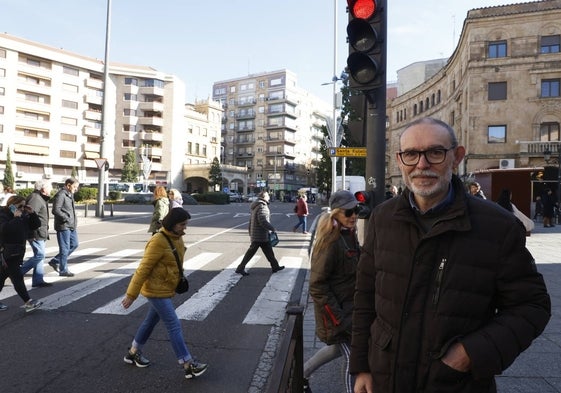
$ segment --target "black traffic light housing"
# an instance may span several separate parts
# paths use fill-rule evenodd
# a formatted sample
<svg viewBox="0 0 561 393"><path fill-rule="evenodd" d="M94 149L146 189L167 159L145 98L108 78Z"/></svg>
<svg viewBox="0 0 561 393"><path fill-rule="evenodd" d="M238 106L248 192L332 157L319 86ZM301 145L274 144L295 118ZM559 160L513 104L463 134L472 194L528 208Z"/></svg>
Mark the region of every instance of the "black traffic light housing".
<svg viewBox="0 0 561 393"><path fill-rule="evenodd" d="M353 194L358 202L358 206L360 207L360 211L358 214L358 218L363 219L368 219L370 216L375 206L375 196L373 191L358 191Z"/></svg>
<svg viewBox="0 0 561 393"><path fill-rule="evenodd" d="M350 77L349 85L351 89L356 89L363 92L370 92L375 89L380 88L385 89L386 55L386 36L387 30L386 23L387 19L386 0L347 0L349 16L349 22L347 28L347 34L349 46L349 55L347 61L347 67Z"/></svg>

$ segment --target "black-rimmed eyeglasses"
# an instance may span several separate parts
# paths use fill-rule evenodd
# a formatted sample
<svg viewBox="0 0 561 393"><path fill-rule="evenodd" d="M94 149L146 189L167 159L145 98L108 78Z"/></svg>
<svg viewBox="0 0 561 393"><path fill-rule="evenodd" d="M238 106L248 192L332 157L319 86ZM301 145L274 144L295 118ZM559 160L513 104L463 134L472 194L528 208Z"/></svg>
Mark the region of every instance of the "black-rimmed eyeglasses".
<svg viewBox="0 0 561 393"><path fill-rule="evenodd" d="M360 206L355 206L355 207L350 209L346 209L344 212L345 217L349 218L350 217L354 214L356 214L358 215L361 209Z"/></svg>
<svg viewBox="0 0 561 393"><path fill-rule="evenodd" d="M456 146L454 145L447 149L445 148L436 148L425 150L410 150L402 151L397 153L399 156L403 164L407 166L413 166L417 165L420 159L421 155L424 155L426 161L430 164L439 164L445 161L447 152L454 149Z"/></svg>

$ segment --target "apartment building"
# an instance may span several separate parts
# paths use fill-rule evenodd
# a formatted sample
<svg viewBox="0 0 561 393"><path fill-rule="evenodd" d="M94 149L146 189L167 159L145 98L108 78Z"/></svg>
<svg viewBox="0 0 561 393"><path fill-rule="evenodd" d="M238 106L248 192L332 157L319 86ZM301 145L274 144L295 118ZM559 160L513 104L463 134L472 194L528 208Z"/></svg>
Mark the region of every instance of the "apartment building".
<svg viewBox="0 0 561 393"><path fill-rule="evenodd" d="M9 149L16 178L16 188L29 187L37 180L42 178L61 183L76 169L81 184L96 184L98 180L98 167L96 159L106 158L110 166L106 176L108 181L120 180L124 156L132 148L138 155L140 173L147 175L142 180L149 184L160 184L185 190L184 163L210 163L213 157L219 156L219 142L222 111L219 104L209 101L185 106L185 84L175 76L144 66L110 63L107 85L104 90L104 67L100 60L95 59L4 34L0 34L0 171L2 173Z"/></svg>
<svg viewBox="0 0 561 393"><path fill-rule="evenodd" d="M260 73L234 79L218 81L213 84L213 99L220 102L224 110L221 132L222 152L222 161L226 166L245 168L246 172L239 173L237 177L229 179L231 188L242 193L251 192L258 187L268 187L273 190L276 197L281 199L295 195L300 188L315 186L315 173L314 169L321 158L320 145L323 138L321 127L326 125L330 120L329 115L333 107L298 86L296 74L288 70L277 71Z"/></svg>
<svg viewBox="0 0 561 393"><path fill-rule="evenodd" d="M556 157L560 145L561 101L560 90L561 74L561 0L548 0L475 9L468 11L457 48L444 66L436 73L432 70L428 79L387 102L388 121L387 138L388 144L387 183L404 186L393 153L399 149L399 135L410 121L427 116L442 119L454 127L460 143L466 147L467 155L458 171L461 176L468 178L478 171L505 168L536 168L536 172L553 165L556 173L560 163L549 159L545 153L552 152ZM413 78L418 78L420 70L415 66ZM408 81L402 81L399 86L413 86ZM398 77L407 79L407 71Z"/></svg>

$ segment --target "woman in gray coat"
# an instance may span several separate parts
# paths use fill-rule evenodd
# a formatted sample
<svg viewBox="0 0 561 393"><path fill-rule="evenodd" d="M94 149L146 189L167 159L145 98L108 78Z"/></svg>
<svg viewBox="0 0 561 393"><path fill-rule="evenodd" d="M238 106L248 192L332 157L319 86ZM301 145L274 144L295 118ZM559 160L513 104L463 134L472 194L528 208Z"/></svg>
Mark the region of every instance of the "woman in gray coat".
<svg viewBox="0 0 561 393"><path fill-rule="evenodd" d="M270 199L268 192L262 191L256 201L251 204L250 209L251 213L249 227L249 231L251 243L242 260L236 269L236 273L246 276L250 274L245 269L246 264L250 261L260 246L263 251L272 268L272 273L282 270L285 266L280 266L274 254L273 249L269 241L269 232L276 232L270 221L270 211L268 206Z"/></svg>

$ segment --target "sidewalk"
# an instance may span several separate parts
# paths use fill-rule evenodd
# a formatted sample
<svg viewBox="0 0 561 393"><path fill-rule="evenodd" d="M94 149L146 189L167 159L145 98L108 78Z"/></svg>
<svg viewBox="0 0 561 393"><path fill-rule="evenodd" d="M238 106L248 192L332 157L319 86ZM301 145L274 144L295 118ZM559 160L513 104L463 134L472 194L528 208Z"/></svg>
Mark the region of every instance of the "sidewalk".
<svg viewBox="0 0 561 393"><path fill-rule="evenodd" d="M499 393L561 393L561 224L551 228L543 228L542 223L536 223L536 228L527 239L527 247L535 258L538 269L544 276L552 302L552 317L543 334L535 340L531 346L500 376L496 378ZM313 393L339 393L344 392L342 381L342 362L340 358L317 370L310 378L310 385ZM308 296L308 290L309 270L302 298L306 307L304 318L304 361L308 360L324 344L315 337L315 324L312 299Z"/></svg>

